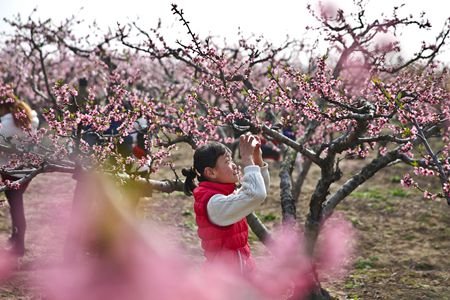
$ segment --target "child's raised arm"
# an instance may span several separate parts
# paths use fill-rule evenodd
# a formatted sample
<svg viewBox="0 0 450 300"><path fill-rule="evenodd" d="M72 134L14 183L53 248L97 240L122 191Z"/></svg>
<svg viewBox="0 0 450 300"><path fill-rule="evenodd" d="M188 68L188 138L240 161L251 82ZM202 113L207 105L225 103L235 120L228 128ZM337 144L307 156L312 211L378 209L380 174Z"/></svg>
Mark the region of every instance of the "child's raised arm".
<svg viewBox="0 0 450 300"><path fill-rule="evenodd" d="M211 197L207 205L207 211L210 221L215 224L221 226L227 226L237 222L244 218L260 206L264 201L267 195L264 179L261 173L260 167L255 165L249 165L244 168L244 175L242 179L242 186L239 190L232 194L227 196L222 194L217 194Z"/></svg>
<svg viewBox="0 0 450 300"><path fill-rule="evenodd" d="M260 141L257 137L250 134L240 136L240 146L241 162L244 173L242 180L242 186L239 190L232 194L227 196L221 194L217 194L212 197L208 203L207 208L208 216L211 222L220 226L228 226L244 218L260 206L264 201L267 195L267 188L270 181L267 166L262 159L260 147Z"/></svg>
<svg viewBox="0 0 450 300"><path fill-rule="evenodd" d="M240 135L240 141L239 146L241 158L241 163L243 167L249 166L250 165L254 165L255 163L253 159L253 155L256 147L259 142L257 138L254 136L250 134Z"/></svg>

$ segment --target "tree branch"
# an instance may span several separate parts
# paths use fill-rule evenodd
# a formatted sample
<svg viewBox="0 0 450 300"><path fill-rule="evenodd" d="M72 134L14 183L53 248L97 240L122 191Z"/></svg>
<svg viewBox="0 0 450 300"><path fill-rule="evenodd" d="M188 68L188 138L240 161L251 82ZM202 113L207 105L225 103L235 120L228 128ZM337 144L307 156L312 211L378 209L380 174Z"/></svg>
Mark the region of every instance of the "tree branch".
<svg viewBox="0 0 450 300"><path fill-rule="evenodd" d="M325 201L322 206L322 219L328 218L332 213L334 209L345 197L349 195L359 186L370 178L380 170L387 166L390 163L394 161L400 157L397 149L388 153L384 156L377 157L364 167L356 174L350 179L346 181L338 191L334 193L332 197Z"/></svg>
<svg viewBox="0 0 450 300"><path fill-rule="evenodd" d="M262 128L263 133L271 137L276 140L289 146L301 153L312 161L318 165L322 165L322 160L317 156L315 152L306 148L301 144L300 144L285 136L277 131L270 128L266 125L263 125Z"/></svg>

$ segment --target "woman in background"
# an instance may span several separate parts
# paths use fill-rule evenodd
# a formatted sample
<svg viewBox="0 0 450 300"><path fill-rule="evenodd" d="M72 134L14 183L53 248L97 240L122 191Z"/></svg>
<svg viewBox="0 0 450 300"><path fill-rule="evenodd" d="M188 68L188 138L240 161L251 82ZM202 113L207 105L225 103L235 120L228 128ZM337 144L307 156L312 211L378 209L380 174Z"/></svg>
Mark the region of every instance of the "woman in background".
<svg viewBox="0 0 450 300"><path fill-rule="evenodd" d="M16 143L20 142L20 138L25 136L26 132L37 128L39 124L39 120L36 113L24 102L18 99L15 95L10 92L0 98L0 144ZM12 232L11 236L8 240L11 246L10 250L14 255L23 256L25 251L24 241L25 237L26 223L24 211L23 196L29 182L20 185L18 189L10 189L5 191L6 198L10 207L10 211L12 223ZM6 174L2 172L1 176L3 181L7 180L11 181L17 181L25 175L10 173ZM2 167L9 162L5 154L1 154L0 161Z"/></svg>

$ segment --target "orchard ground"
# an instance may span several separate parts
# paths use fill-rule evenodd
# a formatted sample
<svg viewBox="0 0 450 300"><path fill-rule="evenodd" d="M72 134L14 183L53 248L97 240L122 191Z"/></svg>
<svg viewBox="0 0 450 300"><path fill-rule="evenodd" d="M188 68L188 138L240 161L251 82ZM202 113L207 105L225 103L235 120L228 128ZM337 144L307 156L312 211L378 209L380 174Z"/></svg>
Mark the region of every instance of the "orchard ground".
<svg viewBox="0 0 450 300"><path fill-rule="evenodd" d="M402 188L399 182L407 167L397 165L381 172L358 189L338 206L338 210L352 223L357 232L357 247L352 268L347 276L339 281L327 282L323 285L338 299L450 299L450 260L447 253L450 248L450 209L445 201L424 200L421 193L416 190ZM25 206L28 225L26 240L27 251L14 276L0 286L0 299L40 299L38 288L27 285L31 274L50 268L61 261L62 251L61 246L64 242L67 225L63 223L59 226L49 226L69 215L75 182L70 175L52 173L37 176L31 183L25 195ZM179 192L168 194L155 192L152 197L141 199L137 212L139 220L153 220L175 229L178 233L180 242L192 258L201 264L202 256L196 228L192 206L192 199ZM257 213L266 226L273 228L281 223L278 181L278 171L273 162L269 162L271 166L271 187L267 201ZM303 223L307 210L307 204L316 180L319 176L319 169L311 169L299 203L298 214L299 222ZM5 246L10 230L10 222L8 208L5 204L0 210L0 243ZM188 166L191 161L190 151L183 147L173 157L178 167ZM251 234L250 239L255 256L262 255L264 246ZM360 160L352 160L343 165L343 169L351 171L364 162ZM161 178L172 178L173 174L169 172L161 174ZM63 214L55 208L63 208Z"/></svg>

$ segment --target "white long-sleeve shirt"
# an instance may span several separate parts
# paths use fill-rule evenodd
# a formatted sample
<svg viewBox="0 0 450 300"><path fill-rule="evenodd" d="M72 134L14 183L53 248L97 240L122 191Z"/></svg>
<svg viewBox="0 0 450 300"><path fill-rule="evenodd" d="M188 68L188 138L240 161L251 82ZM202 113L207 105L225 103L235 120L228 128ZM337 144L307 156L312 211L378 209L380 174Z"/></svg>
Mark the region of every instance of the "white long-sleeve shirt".
<svg viewBox="0 0 450 300"><path fill-rule="evenodd" d="M232 194L228 195L218 194L212 196L207 205L207 211L210 221L215 224L221 226L227 226L237 222L251 213L263 203L266 197L270 182L270 177L267 164L266 162L262 168L256 165L251 165L244 168L244 175L242 181L242 186Z"/></svg>
<svg viewBox="0 0 450 300"><path fill-rule="evenodd" d="M16 144L14 143L19 143L20 139L26 136L25 132L19 127L15 124L14 119L12 113L7 113L0 117L0 143L5 143L5 138L12 138L11 143ZM39 120L36 111L32 110L31 126L34 131L39 127ZM0 167L4 166L9 160L5 154L0 157ZM16 177L22 177L26 175L13 175Z"/></svg>
<svg viewBox="0 0 450 300"><path fill-rule="evenodd" d="M20 138L20 137L24 136L24 131L14 123L14 118L11 112L6 114L0 117L0 136L3 138L7 138L16 136ZM32 110L31 126L34 130L35 129L37 128L39 124L39 120L36 111Z"/></svg>

